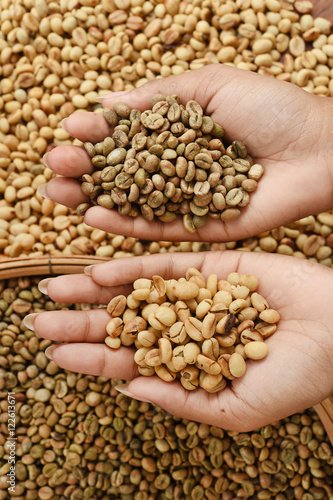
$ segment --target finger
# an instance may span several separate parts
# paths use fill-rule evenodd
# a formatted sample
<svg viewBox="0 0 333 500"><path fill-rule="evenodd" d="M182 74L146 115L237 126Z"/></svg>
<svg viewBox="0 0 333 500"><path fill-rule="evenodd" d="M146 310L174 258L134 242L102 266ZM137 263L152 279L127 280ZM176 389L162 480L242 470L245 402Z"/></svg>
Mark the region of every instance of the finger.
<svg viewBox="0 0 333 500"><path fill-rule="evenodd" d="M201 105L207 115L211 116L214 121L225 128L225 138L230 141L237 139L246 142L251 154L259 154L260 150L268 156L284 149L293 141L299 140L299 129L293 130L289 121L294 119L297 108L292 105L293 100L299 99L299 113L303 116L304 121L307 117L307 109L313 104L314 99L304 92L287 82L276 81L272 78L222 64L211 64L211 65L186 73L161 79L152 80L137 88L125 93L120 96L112 93L102 96L102 106L110 108L118 101L126 103L129 107L144 110L151 108L151 99L156 94L172 95L177 94L182 104L186 104L189 100L194 99ZM288 127L284 125L283 121L288 122ZM295 99L289 96L295 93ZM282 113L285 118L281 119Z"/></svg>
<svg viewBox="0 0 333 500"><path fill-rule="evenodd" d="M76 209L80 203L87 203L90 201L89 197L84 195L81 189L81 183L74 179L70 179L62 177L57 177L52 179L46 184L44 186L46 196L56 202L66 206L72 209Z"/></svg>
<svg viewBox="0 0 333 500"><path fill-rule="evenodd" d="M36 315L34 322L34 328L37 336L54 341L63 342L90 342L94 343L103 342L106 336L106 325L111 318L105 309L93 309L85 311L49 311Z"/></svg>
<svg viewBox="0 0 333 500"><path fill-rule="evenodd" d="M171 382L165 382L154 376L152 377L138 377L132 380L126 389L126 393L135 399L148 401L159 406L175 417L188 419L213 425L228 430L249 430L249 426L248 417L242 422L235 407L236 399L232 391L229 387L217 394L211 394L200 388L193 391L188 391L184 389L178 380Z"/></svg>
<svg viewBox="0 0 333 500"><path fill-rule="evenodd" d="M130 291L129 287L119 286L103 286L94 282L89 276L83 275L65 275L54 278L47 278L43 284L43 290L52 300L64 303L79 303L100 304L105 305L115 296L121 294L129 295Z"/></svg>
<svg viewBox="0 0 333 500"><path fill-rule="evenodd" d="M173 222L167 223L161 222L156 219L150 222L146 221L141 215L135 218L121 215L115 209L109 210L102 207L93 207L85 213L84 221L88 225L115 234L121 234L125 236L138 237L136 238L158 241L222 241L227 239L225 228L225 224L220 220L216 221L209 217L204 227L193 233L188 232L184 227L182 216L178 216Z"/></svg>
<svg viewBox="0 0 333 500"><path fill-rule="evenodd" d="M75 137L83 142L89 141L94 143L102 141L105 137L109 136L113 131L101 113L87 112L78 112L65 119L63 123L64 128L71 136Z"/></svg>
<svg viewBox="0 0 333 500"><path fill-rule="evenodd" d="M207 253L171 253L169 254L162 254L148 255L148 259L144 257L133 257L130 259L119 259L108 262L105 264L92 266L90 270L93 279L96 284L105 286L108 284L114 287L119 287L120 285L131 284L137 279L141 277L145 277L150 278L155 275L159 275L166 279L177 279L184 275L188 267L195 267L201 270ZM215 252L209 252L211 255Z"/></svg>
<svg viewBox="0 0 333 500"><path fill-rule="evenodd" d="M237 271L241 273L250 273L263 275L271 269L275 269L275 258L280 256L282 261L285 256L269 255L260 253L251 253L235 251L187 253L177 253L157 254L146 256L139 256L128 259L118 259L104 263L95 265L91 267L92 279L99 285L118 287L122 284L131 284L137 279L142 277L151 278L154 274L159 275L166 279L178 279L185 276L186 270L190 267L195 267L207 277L211 274L216 273L220 279L224 278L231 272Z"/></svg>
<svg viewBox="0 0 333 500"><path fill-rule="evenodd" d="M138 374L136 366L134 362L134 351L129 348L122 348L115 350L111 349L104 344L76 343L78 344L68 344L57 346L52 346L51 353L52 358L57 365L64 369L86 374L110 378L118 378L126 380L131 380Z"/></svg>
<svg viewBox="0 0 333 500"><path fill-rule="evenodd" d="M207 108L207 113L210 114L209 105L210 99L217 91L220 83L215 76L220 75L223 69L222 65L211 65L210 68L206 67L195 71L193 75L186 73L179 75L150 81L139 87L130 91L121 93L112 93L102 96L101 100L103 107L112 108L115 103L120 101L126 103L131 109L138 109L142 111L151 108L151 100L154 95L159 94L170 95L177 94L183 104L192 99L197 100L203 108ZM226 82L231 80L233 76L228 68L224 74ZM207 79L207 71L211 77Z"/></svg>
<svg viewBox="0 0 333 500"><path fill-rule="evenodd" d="M64 145L65 146L60 146L53 149L45 155L43 159L45 163L51 170L60 175L72 178L81 178L83 174L87 173L89 174L93 172L93 167L90 159L84 148L80 146Z"/></svg>
<svg viewBox="0 0 333 500"><path fill-rule="evenodd" d="M311 302L313 295L313 290L331 289L332 270L315 263L277 254L258 253L236 251L210 252L195 253L172 253L133 257L129 259L119 259L96 265L91 268L92 277L96 284L108 286L118 287L122 284L129 284L141 277L151 278L155 273L167 279L183 277L189 267L194 267L201 271L206 278L211 274L217 274L219 279L226 279L229 273L236 271L243 274L254 274L259 280L259 292L265 296L273 308L286 308L286 313L292 318L302 309L304 315L307 311L312 311ZM323 300L318 306L322 315L327 308L327 301ZM296 300L297 309L293 309ZM300 296L303 300L297 300Z"/></svg>

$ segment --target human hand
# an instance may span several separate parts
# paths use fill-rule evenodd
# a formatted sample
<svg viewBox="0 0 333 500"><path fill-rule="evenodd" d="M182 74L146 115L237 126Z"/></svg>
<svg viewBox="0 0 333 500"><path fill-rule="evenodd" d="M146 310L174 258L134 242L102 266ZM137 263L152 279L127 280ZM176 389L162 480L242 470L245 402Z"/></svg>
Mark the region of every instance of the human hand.
<svg viewBox="0 0 333 500"><path fill-rule="evenodd" d="M110 318L105 309L96 309L88 311L57 311L38 314L34 319L34 328L38 336L66 344L51 347L52 359L62 368L82 373L106 377L124 379L130 382L124 393L139 400L147 400L162 407L175 416L199 421L236 431L249 431L305 409L324 400L333 392L333 349L332 270L305 260L292 259L285 256L230 251L183 254L161 254L114 261L94 266L91 270L92 276L83 275L61 276L42 284L52 300L63 302L107 304L116 294L128 295L132 289L131 283L140 277L150 277L157 273L166 279L183 277L188 267L197 267L206 278L213 273L217 273L219 279L225 279L230 272L251 273L259 278L259 290L267 299L271 307L278 310L281 317L277 332L266 340L269 347L269 355L260 362L247 360L247 373L241 378L236 379L220 393L210 394L200 388L192 392L186 391L177 380L169 384L156 377L140 377L134 359L134 349L127 346L114 351L105 345L106 325ZM32 327L33 318L29 318L26 325Z"/></svg>
<svg viewBox="0 0 333 500"><path fill-rule="evenodd" d="M253 193L249 205L241 210L241 218L227 223L209 218L205 226L193 234L187 232L180 217L172 223L148 222L140 216L136 218L119 215L117 211L95 206L87 211L84 221L89 225L113 233L153 240L229 241L248 237L309 215L332 209L333 187L333 172L330 168L333 151L330 122L332 114L332 100L311 95L291 84L223 65L210 65L201 69L170 78L154 80L128 93L112 93L103 98L103 106L110 107L119 100L127 103L131 108L149 109L151 97L157 93L172 94L177 93L183 103L191 99L197 100L214 121L225 127L227 140L243 140L254 159L265 167L265 174L260 180L257 192ZM73 146L59 146L48 153L46 161L50 168L65 177L52 179L42 191L55 201L73 208L88 200L81 191L79 178L85 173L92 173L91 161L83 147ZM64 126L71 135L83 141L97 142L102 140L112 131L102 115L88 112L74 114L65 120Z"/></svg>

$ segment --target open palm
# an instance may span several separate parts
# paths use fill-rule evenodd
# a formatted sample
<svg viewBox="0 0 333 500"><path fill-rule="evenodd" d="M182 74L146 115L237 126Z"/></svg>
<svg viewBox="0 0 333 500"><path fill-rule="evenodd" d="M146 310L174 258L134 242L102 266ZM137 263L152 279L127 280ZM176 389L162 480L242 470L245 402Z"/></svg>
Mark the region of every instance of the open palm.
<svg viewBox="0 0 333 500"><path fill-rule="evenodd" d="M85 222L89 225L109 232L148 239L170 240L227 241L248 237L308 215L331 209L333 184L329 167L333 149L330 133L331 100L311 95L291 84L223 65L214 64L179 76L155 80L127 93L114 93L103 99L103 106L110 107L119 100L125 102L132 108L149 109L151 97L157 93L172 94L177 93L184 104L191 99L197 100L212 119L226 128L226 140L244 140L251 155L265 167L265 173L259 184L257 192L253 194L249 205L242 210L241 217L235 221L226 223L208 218L208 223L194 234L187 233L180 217L173 223L147 222L141 216L134 219L100 207L93 207L86 213ZM85 173L92 173L92 164L83 147L75 146L60 146L50 151L46 160L49 167L64 177L51 180L45 189L46 195L56 201L73 208L88 199L81 192L79 178ZM101 114L84 112L75 114L66 119L64 126L71 135L83 141L99 142L113 132Z"/></svg>
<svg viewBox="0 0 333 500"><path fill-rule="evenodd" d="M259 362L249 361L246 374L220 393L210 394L201 389L188 393L178 381L167 383L155 376L146 378L138 375L137 368L134 362L134 348L121 347L118 351L109 348L104 344L106 324L110 318L105 309L98 309L87 311L67 311L45 312L34 318L34 327L38 336L67 344L52 347L52 356L55 362L63 368L82 373L131 381L127 389L128 394L136 398L151 401L177 416L195 420L233 430L242 431L252 430L286 416L303 410L323 400L333 392L333 337L332 333L333 313L331 305L333 297L332 270L313 263L279 255L255 254L232 251L194 254L164 254L114 261L92 267L92 276L79 275L61 276L47 282L47 292L53 300L63 302L107 304L116 294L130 294L134 279L159 274L166 279L184 277L187 268L191 266L198 268L207 279L209 274L216 273L220 279L225 279L230 272L251 273L259 278L259 292L265 296L271 306L279 311L281 316L277 332L267 340L269 355Z"/></svg>

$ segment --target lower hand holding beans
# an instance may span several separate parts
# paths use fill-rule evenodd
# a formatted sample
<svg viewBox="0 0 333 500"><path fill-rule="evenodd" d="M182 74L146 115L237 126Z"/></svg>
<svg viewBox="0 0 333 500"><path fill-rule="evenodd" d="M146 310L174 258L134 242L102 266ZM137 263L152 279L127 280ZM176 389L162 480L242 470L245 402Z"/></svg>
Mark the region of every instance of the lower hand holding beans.
<svg viewBox="0 0 333 500"><path fill-rule="evenodd" d="M122 295L114 297L106 308L112 319L107 323L106 330L109 336L105 340L106 345L112 348L135 345L137 350L134 356L140 375L151 376L155 374L167 383L179 378L184 389L195 390L198 386L211 393L223 390L228 382L244 375L246 371L246 359L260 360L268 354L268 347L264 340L272 335L276 330L280 316L278 312L270 308L266 299L257 293L258 281L255 276L230 273L226 280L219 280L214 273L207 278L207 283L201 272L194 268L189 268L184 279L164 281L161 276L154 276L150 279L139 279L134 282L132 293L126 297Z"/></svg>
<svg viewBox="0 0 333 500"><path fill-rule="evenodd" d="M210 252L200 253L160 254L116 260L87 269L88 275L61 276L40 284L40 288L57 302L100 304L104 307L87 311L67 311L45 312L33 318L34 328L39 336L63 344L51 346L48 353L60 367L74 371L129 381L119 389L132 398L153 402L174 415L237 431L251 430L321 402L333 392L333 340L330 331L333 320L331 270L318 264L285 256L236 251ZM314 289L317 293L314 307Z"/></svg>

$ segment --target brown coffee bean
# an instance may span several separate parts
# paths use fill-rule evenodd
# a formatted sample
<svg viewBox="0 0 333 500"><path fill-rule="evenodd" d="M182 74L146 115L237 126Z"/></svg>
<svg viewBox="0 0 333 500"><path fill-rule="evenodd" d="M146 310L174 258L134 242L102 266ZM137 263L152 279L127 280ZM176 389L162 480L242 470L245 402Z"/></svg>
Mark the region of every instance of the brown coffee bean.
<svg viewBox="0 0 333 500"><path fill-rule="evenodd" d="M129 107L129 106L124 103L120 102L118 102L114 104L113 109L118 116L122 118L126 118L130 116L131 111Z"/></svg>
<svg viewBox="0 0 333 500"><path fill-rule="evenodd" d="M115 127L118 123L118 117L115 111L114 110L105 108L103 111L103 115L106 120L111 127Z"/></svg>

